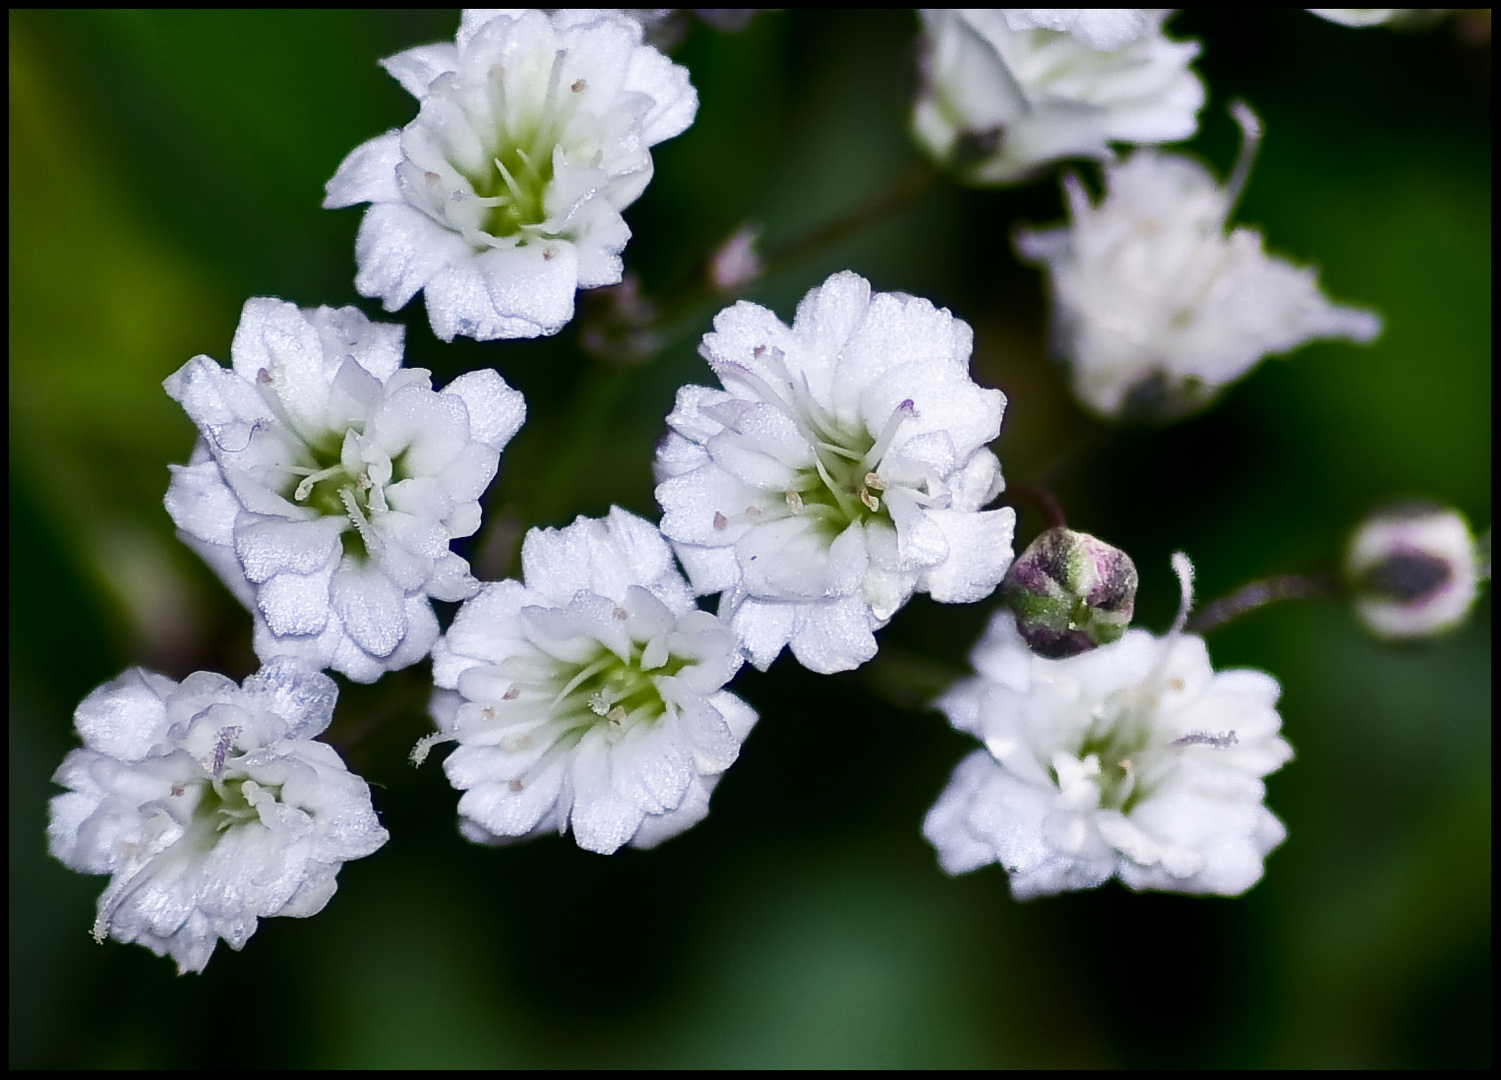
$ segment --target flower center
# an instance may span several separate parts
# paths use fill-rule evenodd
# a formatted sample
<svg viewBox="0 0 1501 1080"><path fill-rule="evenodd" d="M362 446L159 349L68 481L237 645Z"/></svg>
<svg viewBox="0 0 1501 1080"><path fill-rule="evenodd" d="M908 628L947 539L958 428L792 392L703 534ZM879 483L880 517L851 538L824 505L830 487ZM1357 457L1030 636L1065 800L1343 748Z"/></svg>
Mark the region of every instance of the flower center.
<svg viewBox="0 0 1501 1080"><path fill-rule="evenodd" d="M211 847L217 841L219 835L233 828L258 821L259 813L251 803L245 789L250 784L253 790L266 791L279 803L282 789L280 785L259 785L248 777L220 775L208 780L193 814L194 821Z"/></svg>
<svg viewBox="0 0 1501 1080"><path fill-rule="evenodd" d="M368 465L352 472L343 460L343 443L349 435L359 436L359 430L353 427L342 437L326 431L321 439L303 442L303 463L286 467L292 476L279 494L290 501L314 509L320 516L344 518L348 523L341 535L344 553L363 561L382 546L372 528L371 522L389 509L385 496L385 486L406 478L405 451L391 460L391 477L384 484L371 474L381 471Z"/></svg>
<svg viewBox="0 0 1501 1080"><path fill-rule="evenodd" d="M1099 765L1100 807L1128 813L1150 793L1149 786L1139 782L1145 763L1143 757L1149 743L1152 727L1149 713L1152 703L1142 699L1144 687L1134 687L1114 693L1096 712L1094 722L1086 729L1082 743L1074 754L1080 761L1094 755Z"/></svg>
<svg viewBox="0 0 1501 1080"><path fill-rule="evenodd" d="M488 208L481 225L484 231L495 237L520 236L524 239L546 220L545 193L553 178L552 146L543 137L549 125L540 125L529 137L511 138L504 131L490 159L490 168L475 174L465 174L480 199Z"/></svg>
<svg viewBox="0 0 1501 1080"><path fill-rule="evenodd" d="M547 70L546 90L541 94L508 95L505 68L498 64L490 69L485 84L485 105L477 107L462 99L456 101L468 116L473 130L484 143L484 163L477 168L450 161L469 183L485 211L478 224L481 230L496 238L516 237L523 244L530 239L551 238L541 227L547 220L546 195L554 177L553 155L574 116L579 95L587 88L583 79L568 86L560 85L565 52L559 51L553 54L527 57L518 61L534 78Z"/></svg>
<svg viewBox="0 0 1501 1080"><path fill-rule="evenodd" d="M532 689L552 697L546 708L552 719L580 738L590 728L606 726L613 732L622 732L639 724L654 724L666 711L667 705L658 686L660 677L678 675L688 664L687 659L671 656L660 666L647 670L642 667L644 646L633 642L629 660L624 660L603 646L586 662L575 664L559 664L553 668L551 678L534 682Z"/></svg>

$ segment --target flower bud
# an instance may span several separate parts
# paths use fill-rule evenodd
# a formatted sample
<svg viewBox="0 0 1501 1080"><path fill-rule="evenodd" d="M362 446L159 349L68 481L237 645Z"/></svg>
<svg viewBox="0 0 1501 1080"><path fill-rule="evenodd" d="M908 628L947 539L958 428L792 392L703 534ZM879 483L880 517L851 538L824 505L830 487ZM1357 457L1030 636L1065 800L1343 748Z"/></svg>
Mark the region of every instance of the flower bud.
<svg viewBox="0 0 1501 1080"><path fill-rule="evenodd" d="M1465 518L1456 510L1431 504L1405 504L1376 511L1357 527L1345 555L1344 573L1353 595L1356 614L1365 628L1380 638L1405 640L1431 636L1454 628L1462 622L1477 597L1479 577L1475 542Z"/></svg>
<svg viewBox="0 0 1501 1080"><path fill-rule="evenodd" d="M1033 651L1045 657L1055 659L1071 656L1119 639L1132 619L1138 574L1128 554L1090 535L1055 526L1041 533L1012 565L1001 587L1002 599L1016 615L1018 629Z"/></svg>

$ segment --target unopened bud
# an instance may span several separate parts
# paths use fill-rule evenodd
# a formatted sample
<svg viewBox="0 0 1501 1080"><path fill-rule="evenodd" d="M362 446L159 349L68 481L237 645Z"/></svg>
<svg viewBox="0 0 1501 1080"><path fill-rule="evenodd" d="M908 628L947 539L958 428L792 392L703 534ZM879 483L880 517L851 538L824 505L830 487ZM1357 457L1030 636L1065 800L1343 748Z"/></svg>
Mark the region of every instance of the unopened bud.
<svg viewBox="0 0 1501 1080"><path fill-rule="evenodd" d="M1132 619L1138 576L1133 561L1122 551L1090 535L1055 526L1041 533L1013 563L1001 587L1002 599L1016 615L1018 629L1035 653L1053 659L1075 655L1119 639Z"/></svg>
<svg viewBox="0 0 1501 1080"><path fill-rule="evenodd" d="M1456 510L1433 505L1409 504L1376 511L1357 527L1345 555L1344 572L1352 593L1356 615L1367 630L1388 640L1409 640L1441 633L1461 624L1477 597L1479 579L1476 544L1465 518Z"/></svg>

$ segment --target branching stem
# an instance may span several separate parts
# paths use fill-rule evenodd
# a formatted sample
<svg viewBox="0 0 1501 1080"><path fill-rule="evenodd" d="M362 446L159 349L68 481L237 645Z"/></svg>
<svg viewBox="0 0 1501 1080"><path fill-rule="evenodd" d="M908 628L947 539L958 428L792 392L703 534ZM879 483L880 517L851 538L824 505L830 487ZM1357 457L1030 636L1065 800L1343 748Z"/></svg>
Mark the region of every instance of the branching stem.
<svg viewBox="0 0 1501 1080"><path fill-rule="evenodd" d="M1331 572L1312 572L1276 576L1251 582L1202 608L1188 620L1186 628L1190 633L1205 634L1249 612L1276 602L1297 599L1325 599L1339 597L1343 590L1338 576Z"/></svg>

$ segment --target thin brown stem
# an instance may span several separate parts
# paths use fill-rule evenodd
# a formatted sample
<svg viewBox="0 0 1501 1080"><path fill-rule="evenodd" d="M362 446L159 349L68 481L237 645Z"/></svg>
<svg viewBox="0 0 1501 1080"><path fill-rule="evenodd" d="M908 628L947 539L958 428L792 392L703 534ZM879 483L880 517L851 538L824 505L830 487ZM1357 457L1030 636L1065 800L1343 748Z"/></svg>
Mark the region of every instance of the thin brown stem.
<svg viewBox="0 0 1501 1080"><path fill-rule="evenodd" d="M1187 623L1187 630L1197 634L1207 633L1249 612L1273 603L1296 599L1324 599L1338 597L1343 589L1338 576L1331 572L1313 572L1298 574L1287 574L1251 582L1200 609Z"/></svg>
<svg viewBox="0 0 1501 1080"><path fill-rule="evenodd" d="M1007 493L1037 511L1044 520L1046 528L1066 528L1066 520L1061 507L1052 493L1046 486L1036 482L1020 481L1008 485Z"/></svg>
<svg viewBox="0 0 1501 1080"><path fill-rule="evenodd" d="M902 210L929 188L941 174L933 165L923 162L908 170L891 186L875 194L842 215L804 235L777 246L768 253L759 279L779 271ZM657 306L658 313L650 325L659 328L669 327L699 305L716 298L728 300L744 289L725 292L712 285L707 258L697 265L689 281Z"/></svg>

